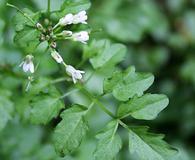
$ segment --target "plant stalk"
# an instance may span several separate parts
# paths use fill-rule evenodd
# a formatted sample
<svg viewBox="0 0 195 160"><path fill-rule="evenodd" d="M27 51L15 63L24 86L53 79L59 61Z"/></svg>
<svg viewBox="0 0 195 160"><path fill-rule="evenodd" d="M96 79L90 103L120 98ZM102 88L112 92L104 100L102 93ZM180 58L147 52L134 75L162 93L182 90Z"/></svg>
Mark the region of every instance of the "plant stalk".
<svg viewBox="0 0 195 160"><path fill-rule="evenodd" d="M47 11L48 17L50 20L51 7L51 0L48 0Z"/></svg>

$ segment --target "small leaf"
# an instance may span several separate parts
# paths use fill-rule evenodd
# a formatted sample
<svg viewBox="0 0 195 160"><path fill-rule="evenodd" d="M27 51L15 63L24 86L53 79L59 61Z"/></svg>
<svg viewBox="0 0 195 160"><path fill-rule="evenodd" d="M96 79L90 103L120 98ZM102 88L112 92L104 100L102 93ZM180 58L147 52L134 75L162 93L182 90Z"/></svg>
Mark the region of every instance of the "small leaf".
<svg viewBox="0 0 195 160"><path fill-rule="evenodd" d="M84 46L83 59L86 60L95 56L99 53L101 53L104 47L106 42L108 42L108 40L94 40L88 45L86 45Z"/></svg>
<svg viewBox="0 0 195 160"><path fill-rule="evenodd" d="M31 24L33 23L22 14L23 13L17 12L18 13L14 16L13 20L14 26L15 24L15 29L16 31L20 31L24 29L25 26L29 26L34 27L36 26L32 26L35 24ZM24 14L26 14L34 20L37 21L39 20L41 14L39 13L41 12L34 13L30 10L26 8L23 9Z"/></svg>
<svg viewBox="0 0 195 160"><path fill-rule="evenodd" d="M13 104L9 99L9 97L1 95L0 96L0 131L5 127L8 121L12 118L11 114L13 113L14 107L13 109Z"/></svg>
<svg viewBox="0 0 195 160"><path fill-rule="evenodd" d="M51 80L47 78L43 77L45 78L42 77L38 79L37 78L34 82L33 80L32 86L29 91L29 94L33 95L37 94L41 92L45 92L47 93L49 89L53 88L51 86Z"/></svg>
<svg viewBox="0 0 195 160"><path fill-rule="evenodd" d="M35 97L32 101L31 105L30 118L31 122L35 124L47 124L50 120L58 115L60 111L64 106L63 102L58 98L61 96L57 95L53 95L43 94L44 95L39 95Z"/></svg>
<svg viewBox="0 0 195 160"><path fill-rule="evenodd" d="M80 144L88 129L88 126L85 120L84 119L85 114L87 110L87 108L83 106L79 105L74 105L74 106L64 111L61 115L62 120L61 121L57 126L54 132L54 143L56 151L62 155L62 156L67 155L67 154L72 152L78 148Z"/></svg>
<svg viewBox="0 0 195 160"><path fill-rule="evenodd" d="M163 140L164 136L165 135L159 134L149 133L147 127L136 127L129 129L129 149L131 154L136 154L139 158L139 160L168 160L169 158L177 153L177 150L173 148Z"/></svg>
<svg viewBox="0 0 195 160"><path fill-rule="evenodd" d="M114 73L112 77L105 79L104 84L104 92L107 93L112 92L113 96L117 99L121 101L126 101L130 98L132 98L135 96L142 96L144 92L145 91L151 86L154 81L154 77L152 74L148 73L136 73L134 67L130 67L124 72L120 72L118 71Z"/></svg>
<svg viewBox="0 0 195 160"><path fill-rule="evenodd" d="M126 103L121 104L119 107L118 112L118 116L123 118L128 116L129 115L137 119L151 120L157 117L158 114L167 106L169 102L168 98L164 95L152 94L147 94L143 96L138 98L139 97L136 97L130 100Z"/></svg>
<svg viewBox="0 0 195 160"><path fill-rule="evenodd" d="M80 11L90 9L88 8L92 5L91 4L89 0L65 0L61 7L61 10L64 10L68 13L76 13Z"/></svg>
<svg viewBox="0 0 195 160"><path fill-rule="evenodd" d="M19 12L18 11L15 17L14 16L13 22L15 26L16 34L14 38L14 41L16 44L17 45L25 50L25 52L29 53L33 53L33 52L39 44L40 42L39 40L40 36L40 32L35 28L34 24L22 14ZM39 13L41 12L34 13L28 9L24 9L23 12L33 19L36 22L38 22L39 19L41 14Z"/></svg>
<svg viewBox="0 0 195 160"><path fill-rule="evenodd" d="M53 12L55 13L52 16L56 18L56 19L60 19L61 18L67 14L71 13L76 14L81 11L86 10L90 8L91 4L89 0L64 0L63 5L62 3L60 11Z"/></svg>
<svg viewBox="0 0 195 160"><path fill-rule="evenodd" d="M24 29L18 32L17 33L14 38L14 41L16 44L17 45L25 50L25 52L29 53L33 53L34 51L40 43L39 39L40 35L40 32L37 30L31 27L25 26Z"/></svg>
<svg viewBox="0 0 195 160"><path fill-rule="evenodd" d="M96 51L96 55L90 59L90 61L94 69L104 68L102 67L107 66L113 65L111 66L113 66L117 64L123 60L125 56L126 52L126 47L124 45L120 44L111 44L110 41L106 40L98 42L98 45L95 44L94 47L94 51ZM101 47L99 46L102 45ZM98 48L97 50L95 49Z"/></svg>
<svg viewBox="0 0 195 160"><path fill-rule="evenodd" d="M96 160L112 160L114 159L121 148L122 147L122 143L120 138L118 134L116 134L116 132L118 127L118 123L115 119L114 121L111 121L103 131L96 136L99 140L95 151L94 154Z"/></svg>

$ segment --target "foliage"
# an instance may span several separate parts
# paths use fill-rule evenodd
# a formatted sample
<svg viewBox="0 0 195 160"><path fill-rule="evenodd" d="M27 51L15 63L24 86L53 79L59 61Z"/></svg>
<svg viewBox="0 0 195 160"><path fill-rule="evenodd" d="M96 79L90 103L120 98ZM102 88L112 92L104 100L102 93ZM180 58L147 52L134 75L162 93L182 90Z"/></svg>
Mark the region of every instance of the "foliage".
<svg viewBox="0 0 195 160"><path fill-rule="evenodd" d="M13 5L6 0L1 0L0 5L0 149L0 159L12 159L21 160L26 159L83 160L111 160L115 159L150 160L166 160L183 159L192 160L194 148L191 143L195 127L194 118L194 86L195 78L193 72L195 64L195 59L193 54L195 34L193 29L195 25L194 1L188 2L184 0L172 1L167 0L162 2L153 0L146 2L142 0L133 1L121 0L96 0L92 1L86 0L46 0L42 1L32 0L27 2L16 0ZM89 20L87 25L84 20L78 22L59 24L61 18L70 13L75 16L86 9ZM29 72L26 73L24 65L34 64L34 71L26 68ZM84 39L80 40L74 33L84 32ZM152 132L164 132L168 136L157 134ZM171 146L167 142L174 144L179 150ZM89 41L86 34L91 36ZM185 149L185 145L190 146Z"/></svg>

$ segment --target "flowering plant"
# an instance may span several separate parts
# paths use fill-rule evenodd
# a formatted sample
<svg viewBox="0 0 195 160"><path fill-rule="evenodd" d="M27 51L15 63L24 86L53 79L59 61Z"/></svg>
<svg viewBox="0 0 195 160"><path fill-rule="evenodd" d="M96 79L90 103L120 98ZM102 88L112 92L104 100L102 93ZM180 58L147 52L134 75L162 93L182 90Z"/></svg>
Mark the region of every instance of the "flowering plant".
<svg viewBox="0 0 195 160"><path fill-rule="evenodd" d="M27 77L27 85L25 85L25 90L20 97L16 109L21 121L39 125L47 125L52 122L55 122L51 132L53 145L57 154L63 157L72 153L78 149L82 141L86 136L90 127L88 123L89 113L97 106L110 117L104 129L96 135L98 141L92 159L100 160L110 160L114 159L122 148L123 142L119 126L123 128L127 131L129 138L129 146L130 154L135 154L139 160L162 160L167 159L177 153L177 150L172 147L163 140L164 136L160 134L155 134L148 131L149 127L126 123L126 119L130 118L138 120L154 120L162 110L168 106L169 101L166 95L158 94L145 93L154 82L154 76L150 73L144 73L136 72L135 67L131 66L123 71L118 65L126 57L126 47L122 44L112 43L108 40L97 40L93 39L89 42L89 36L94 32L88 25L87 9L90 7L90 2L86 0L65 1L62 5L60 11L50 11L50 0L48 0L48 8L46 12L38 12L34 13L28 9L22 10L11 4L7 4L7 6L14 8L18 11L14 19L16 34L14 39L15 43L18 47L22 48L26 55L19 66L20 66L25 73L23 77ZM70 62L66 62L65 56L59 51L66 47L65 45L60 45L60 41L71 41L80 43L78 47L83 46L83 52L82 57L77 57L81 63L74 65ZM57 74L47 77L43 74L39 74L39 66L41 62L46 60L45 56L53 59L62 69L56 72ZM98 75L100 79L101 89L94 93L93 89L96 87L96 83L92 79ZM9 103L11 110L5 112L8 114L1 128L3 129L10 117L13 111L13 104ZM106 100L116 102L116 111L110 109L107 105ZM78 95L76 99L71 95L75 93L80 94L85 97L86 102L78 101ZM45 57L36 54L37 50L44 43L44 51ZM89 63L91 64L89 69L84 65ZM88 84L92 80L92 87ZM5 100L9 102L9 95ZM67 92L62 94L65 89ZM57 76L62 74L62 77ZM82 68L82 70L75 69Z"/></svg>

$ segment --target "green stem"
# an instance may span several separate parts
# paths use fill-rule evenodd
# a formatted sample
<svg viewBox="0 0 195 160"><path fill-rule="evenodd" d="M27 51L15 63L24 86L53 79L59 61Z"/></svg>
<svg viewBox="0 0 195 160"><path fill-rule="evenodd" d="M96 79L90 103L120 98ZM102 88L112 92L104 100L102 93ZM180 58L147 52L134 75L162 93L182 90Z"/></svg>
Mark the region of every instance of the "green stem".
<svg viewBox="0 0 195 160"><path fill-rule="evenodd" d="M96 102L92 101L87 110L88 113L92 107L93 107L95 103Z"/></svg>
<svg viewBox="0 0 195 160"><path fill-rule="evenodd" d="M48 0L48 4L47 9L48 18L50 19L51 6L51 0Z"/></svg>
<svg viewBox="0 0 195 160"><path fill-rule="evenodd" d="M116 119L115 115L110 111L97 99L95 99L95 103L106 113L111 117L115 119Z"/></svg>
<svg viewBox="0 0 195 160"><path fill-rule="evenodd" d="M101 103L98 98L94 97L88 90L81 86L78 86L80 90L82 90L91 100L92 101L96 103L101 109L111 117L115 119L116 119L115 115L104 106L105 105Z"/></svg>
<svg viewBox="0 0 195 160"><path fill-rule="evenodd" d="M75 89L73 90L69 91L71 92L66 93L59 98L62 99L63 99L71 94L76 92L80 90L79 89Z"/></svg>
<svg viewBox="0 0 195 160"><path fill-rule="evenodd" d="M54 34L58 33L59 31L63 29L61 25L60 27L57 23L56 27L55 25L53 29L54 30Z"/></svg>
<svg viewBox="0 0 195 160"><path fill-rule="evenodd" d="M62 98L62 99L70 95L71 94L80 90L91 99L92 103L94 103L98 105L98 107L99 107L106 113L111 117L114 119L116 119L116 116L104 106L105 105L101 103L98 98L94 96L86 89L82 86L81 85L77 85L77 89L71 91L67 93L66 92L63 96L59 97ZM53 84L67 80L67 79L63 77L58 79L57 79L51 82Z"/></svg>
<svg viewBox="0 0 195 160"><path fill-rule="evenodd" d="M27 16L29 15L25 13L17 7L11 4L7 3L6 5L15 9L19 12L25 17L35 26L36 24L33 19L29 16Z"/></svg>
<svg viewBox="0 0 195 160"><path fill-rule="evenodd" d="M118 118L118 123L123 127L128 130L129 130L129 127L123 122L119 119Z"/></svg>
<svg viewBox="0 0 195 160"><path fill-rule="evenodd" d="M51 84L54 84L66 81L70 80L68 79L70 78L62 77L57 79L56 79L52 81L51 80Z"/></svg>

